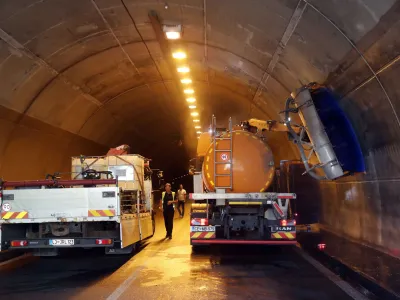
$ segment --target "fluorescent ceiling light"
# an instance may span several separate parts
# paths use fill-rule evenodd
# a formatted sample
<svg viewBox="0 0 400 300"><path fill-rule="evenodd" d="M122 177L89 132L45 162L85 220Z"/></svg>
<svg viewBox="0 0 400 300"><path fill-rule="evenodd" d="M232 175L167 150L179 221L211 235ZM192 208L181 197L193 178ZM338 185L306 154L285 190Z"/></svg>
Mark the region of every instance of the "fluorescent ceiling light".
<svg viewBox="0 0 400 300"><path fill-rule="evenodd" d="M196 105L189 105L189 109L195 109L196 107Z"/></svg>
<svg viewBox="0 0 400 300"><path fill-rule="evenodd" d="M192 111L191 116L197 116L200 114L197 112L193 112Z"/></svg>
<svg viewBox="0 0 400 300"><path fill-rule="evenodd" d="M200 126L195 126L195 129L200 129L202 127Z"/></svg>
<svg viewBox="0 0 400 300"><path fill-rule="evenodd" d="M198 119L194 119L193 122L195 123L199 123L201 121Z"/></svg>
<svg viewBox="0 0 400 300"><path fill-rule="evenodd" d="M197 131L198 135L199 134L203 133L201 131Z"/></svg>
<svg viewBox="0 0 400 300"><path fill-rule="evenodd" d="M178 67L177 70L179 73L188 73L190 71L189 67L184 66L182 67Z"/></svg>
<svg viewBox="0 0 400 300"><path fill-rule="evenodd" d="M166 35L167 39L174 40L179 39L181 36L180 32L166 32Z"/></svg>
<svg viewBox="0 0 400 300"><path fill-rule="evenodd" d="M197 100L193 97L190 97L185 100L190 103L193 103Z"/></svg>
<svg viewBox="0 0 400 300"><path fill-rule="evenodd" d="M185 89L184 92L186 94L193 94L194 92L194 90L192 89Z"/></svg>
<svg viewBox="0 0 400 300"><path fill-rule="evenodd" d="M187 54L181 51L177 51L179 52L174 52L172 56L174 57L172 58L179 59L184 59L188 56L185 55Z"/></svg>
<svg viewBox="0 0 400 300"><path fill-rule="evenodd" d="M164 24L163 26L163 30L165 34L167 39L174 40L181 38L182 29L182 25L181 24L175 25L170 25Z"/></svg>
<svg viewBox="0 0 400 300"><path fill-rule="evenodd" d="M185 79L181 79L181 83L185 84L189 84L192 83L192 80L188 78L183 78Z"/></svg>

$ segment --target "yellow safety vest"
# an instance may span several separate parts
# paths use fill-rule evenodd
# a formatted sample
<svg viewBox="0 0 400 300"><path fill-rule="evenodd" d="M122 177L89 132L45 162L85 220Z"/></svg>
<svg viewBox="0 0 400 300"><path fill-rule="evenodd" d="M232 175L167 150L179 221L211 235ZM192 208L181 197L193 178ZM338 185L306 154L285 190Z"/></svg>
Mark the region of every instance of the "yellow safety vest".
<svg viewBox="0 0 400 300"><path fill-rule="evenodd" d="M162 192L162 200L164 200L164 197L166 192L164 192L166 191ZM176 199L175 198L175 192L172 192L173 199L172 200Z"/></svg>

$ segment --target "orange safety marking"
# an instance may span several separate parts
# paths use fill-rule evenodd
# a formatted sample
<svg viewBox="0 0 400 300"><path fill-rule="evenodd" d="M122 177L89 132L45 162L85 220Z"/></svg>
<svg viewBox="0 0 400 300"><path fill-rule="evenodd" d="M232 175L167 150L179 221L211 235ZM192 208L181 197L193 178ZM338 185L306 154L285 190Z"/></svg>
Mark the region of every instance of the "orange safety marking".
<svg viewBox="0 0 400 300"><path fill-rule="evenodd" d="M216 237L216 236L215 232L191 232L190 234L190 238L193 239L211 239Z"/></svg>
<svg viewBox="0 0 400 300"><path fill-rule="evenodd" d="M275 232L277 233L272 233L272 238L279 239L295 239L296 237L296 233L294 232Z"/></svg>
<svg viewBox="0 0 400 300"><path fill-rule="evenodd" d="M1 214L1 218L5 220L14 219L27 219L28 217L28 212L2 212Z"/></svg>
<svg viewBox="0 0 400 300"><path fill-rule="evenodd" d="M115 210L88 210L88 217L110 217L115 216Z"/></svg>

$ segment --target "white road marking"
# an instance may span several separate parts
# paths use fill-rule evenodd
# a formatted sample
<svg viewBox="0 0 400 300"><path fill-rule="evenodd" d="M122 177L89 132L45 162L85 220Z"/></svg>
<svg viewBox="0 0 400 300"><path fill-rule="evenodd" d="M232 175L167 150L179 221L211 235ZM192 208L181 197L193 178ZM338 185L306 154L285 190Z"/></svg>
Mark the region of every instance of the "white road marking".
<svg viewBox="0 0 400 300"><path fill-rule="evenodd" d="M0 262L0 268L4 266L8 265L17 261L25 259L32 257L33 257L31 253L27 253L22 255L21 255L10 259L3 262Z"/></svg>
<svg viewBox="0 0 400 300"><path fill-rule="evenodd" d="M110 295L107 297L107 300L116 300L125 292L132 282L136 279L139 274L141 270L145 268L145 265L138 267L120 286Z"/></svg>
<svg viewBox="0 0 400 300"><path fill-rule="evenodd" d="M133 281L135 281L139 274L141 270L142 270L147 267L147 262L146 262L141 265L137 267L135 271L121 284L119 285L117 289L115 289L113 293L106 298L106 300L117 300L129 287ZM157 248L153 250L152 249L146 250L148 249L143 250L146 252L153 251L157 254L163 246L164 240Z"/></svg>
<svg viewBox="0 0 400 300"><path fill-rule="evenodd" d="M355 289L348 283L340 278L339 276L335 274L320 263L309 255L303 251L298 248L294 249L297 251L300 256L301 256L318 270L342 290L349 296L353 299L356 300L368 300L368 298Z"/></svg>

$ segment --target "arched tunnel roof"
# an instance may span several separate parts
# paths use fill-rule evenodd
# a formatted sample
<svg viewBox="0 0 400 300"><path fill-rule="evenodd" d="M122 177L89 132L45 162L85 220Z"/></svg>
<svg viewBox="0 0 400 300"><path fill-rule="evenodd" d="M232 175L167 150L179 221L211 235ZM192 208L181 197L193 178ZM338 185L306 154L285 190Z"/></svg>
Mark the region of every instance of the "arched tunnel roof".
<svg viewBox="0 0 400 300"><path fill-rule="evenodd" d="M397 20L390 13L395 0L367 1L270 0L266 1L206 0L141 1L133 0L29 0L13 1L0 1L0 123L1 129L0 146L1 164L0 173L9 179L29 179L43 176L47 172L69 169L69 155L102 155L109 147L128 143L135 152L154 159L158 167L168 168L172 165L185 167L196 146L196 133L180 86L176 79L176 70L171 67L149 14L153 10L160 21L182 23L184 32L179 44L187 53L203 129L207 128L211 115L215 113L222 126L231 115L236 123L249 118L276 118L290 92L304 84L314 81L330 84L343 96L359 92L358 87L372 81L360 97L358 108L363 114L357 113L352 103L347 105L359 135L364 138L364 150L394 143L398 137L398 118L390 89L396 83L376 77L376 73L396 56L394 43L384 48L384 41L394 37L390 31L385 36L378 24L385 16L385 29L390 28ZM279 159L294 158L296 154L286 141L285 136L272 135ZM365 119L377 117L378 113L383 113L388 120L375 125L386 132L378 134ZM379 103L369 101L370 96L379 99Z"/></svg>

